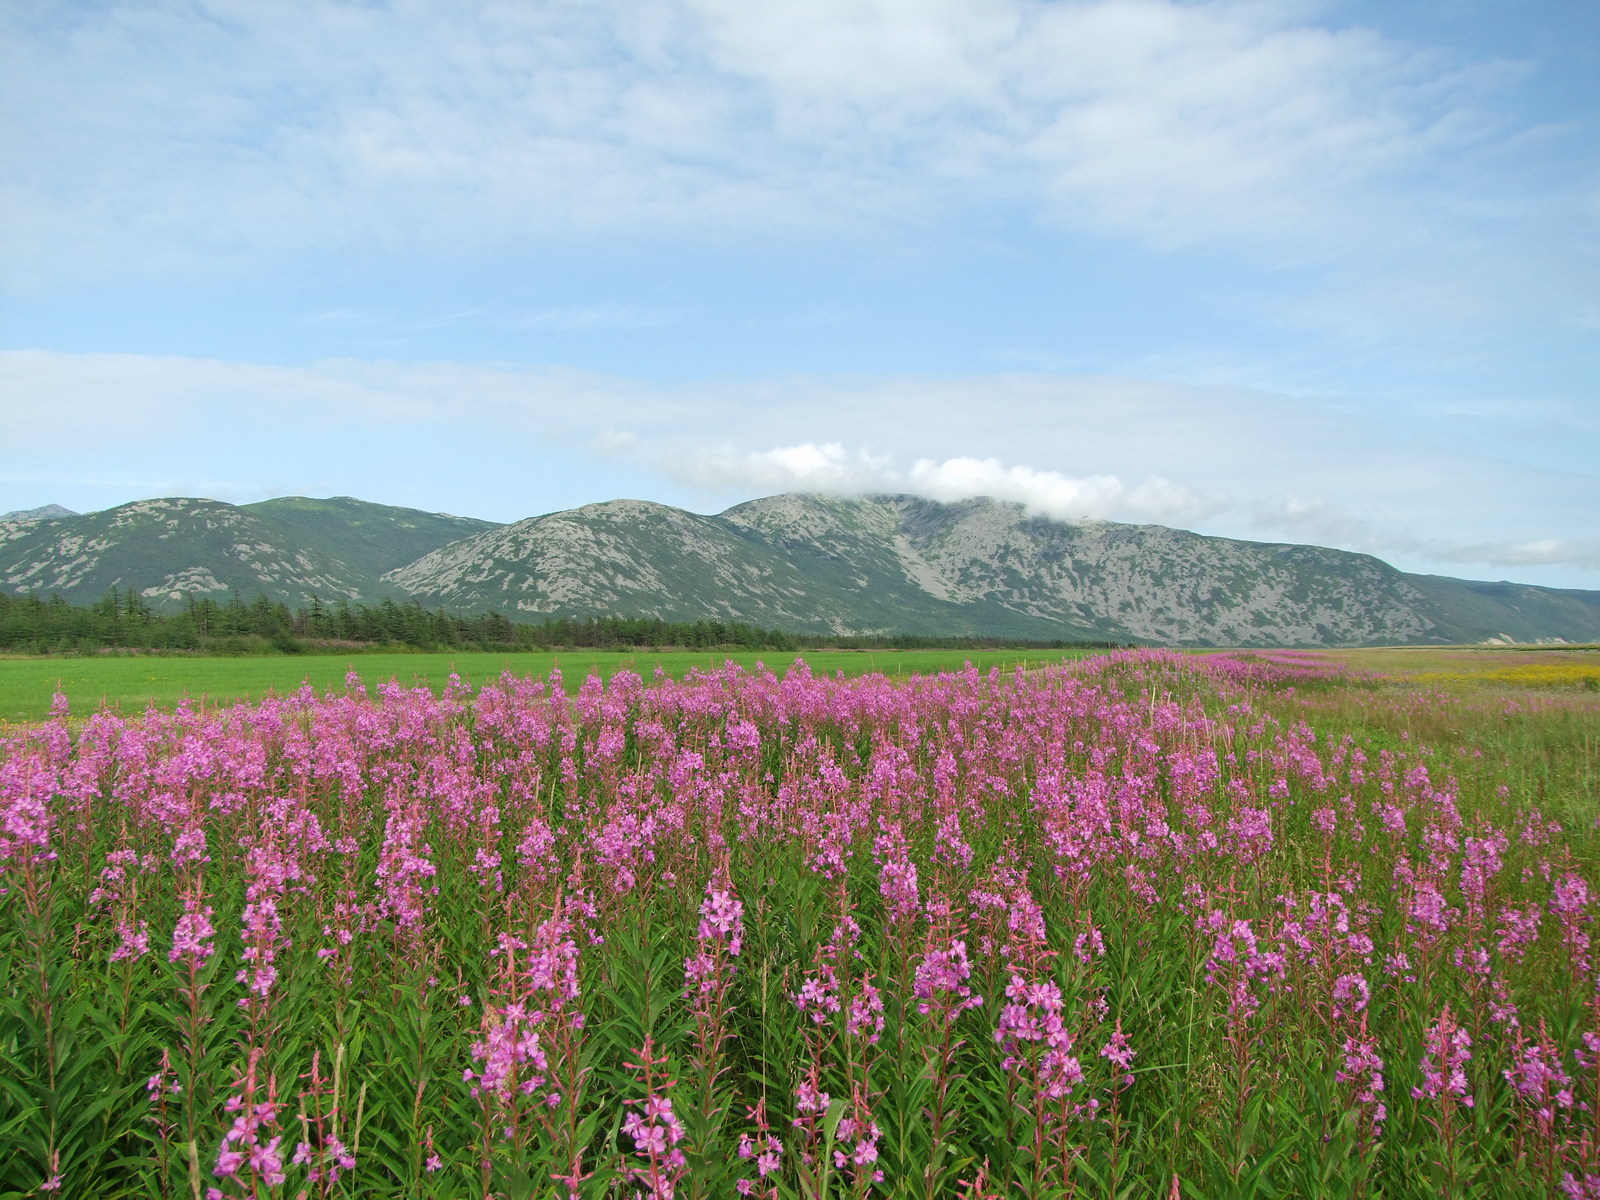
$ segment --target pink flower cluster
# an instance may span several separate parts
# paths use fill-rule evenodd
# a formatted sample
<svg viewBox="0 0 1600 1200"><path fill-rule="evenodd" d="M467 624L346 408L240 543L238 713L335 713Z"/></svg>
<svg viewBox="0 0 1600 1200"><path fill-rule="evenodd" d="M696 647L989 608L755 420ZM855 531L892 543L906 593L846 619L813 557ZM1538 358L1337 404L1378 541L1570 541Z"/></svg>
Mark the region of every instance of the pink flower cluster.
<svg viewBox="0 0 1600 1200"><path fill-rule="evenodd" d="M1007 1052L1003 1066L1012 1071L1029 1070L1031 1083L1041 1095L1053 1101L1064 1099L1083 1081L1084 1073L1078 1059L1071 1052L1075 1043L1062 1018L1063 998L1059 986L1051 979L1027 982L1020 974L1012 973L1005 993L1007 1002L1002 1008L993 1038Z"/></svg>
<svg viewBox="0 0 1600 1200"><path fill-rule="evenodd" d="M686 1167L686 1159L679 1145L686 1135L684 1124L674 1113L671 1099L654 1094L642 1101L629 1101L639 1106L638 1111L630 1112L623 1121L622 1130L635 1142L635 1155L646 1160L646 1166L630 1168L634 1179L645 1184L646 1189L642 1194L653 1200L671 1200L675 1193L676 1175Z"/></svg>
<svg viewBox="0 0 1600 1200"><path fill-rule="evenodd" d="M1439 1019L1427 1031L1424 1042L1424 1054L1420 1064L1423 1081L1421 1085L1412 1089L1412 1098L1434 1100L1453 1097L1463 1108L1473 1108L1474 1100L1464 1066L1471 1058L1472 1041L1466 1030L1454 1019L1447 1004Z"/></svg>
<svg viewBox="0 0 1600 1200"><path fill-rule="evenodd" d="M917 1000L917 1010L921 1015L939 1014L946 1020L952 1020L964 1010L983 1006L983 996L973 994L966 981L971 977L971 966L964 939L955 939L945 948L930 948L916 968L913 985L913 995Z"/></svg>

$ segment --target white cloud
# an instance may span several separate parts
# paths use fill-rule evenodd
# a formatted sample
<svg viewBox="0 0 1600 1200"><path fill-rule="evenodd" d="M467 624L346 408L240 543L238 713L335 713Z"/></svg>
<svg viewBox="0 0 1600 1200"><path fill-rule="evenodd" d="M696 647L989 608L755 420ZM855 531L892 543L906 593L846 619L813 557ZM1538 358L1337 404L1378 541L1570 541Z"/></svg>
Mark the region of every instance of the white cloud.
<svg viewBox="0 0 1600 1200"><path fill-rule="evenodd" d="M678 322L678 314L669 310L642 308L629 305L595 305L582 307L567 307L525 311L509 314L501 319L507 327L523 329L541 328L572 331L599 329L631 329L664 327Z"/></svg>
<svg viewBox="0 0 1600 1200"><path fill-rule="evenodd" d="M637 435L627 430L602 429L590 439L590 446L597 453L603 455L616 455L633 451L640 444Z"/></svg>
<svg viewBox="0 0 1600 1200"><path fill-rule="evenodd" d="M465 247L628 228L691 228L709 235L911 220L953 207L1018 202L1051 220L1164 245L1290 238L1393 219L1365 190L1406 171L1418 175L1487 136L1470 98L1491 72L1429 58L1370 31L1312 24L1292 5L1126 0L1060 4L1031 0L644 0L626 6L469 3L445 6L356 6L324 0L287 5L210 0L125 9L9 8L11 144L2 193L12 265L39 271L79 255L107 270L117 255L143 261L324 246Z"/></svg>
<svg viewBox="0 0 1600 1200"><path fill-rule="evenodd" d="M741 454L730 445L704 449L668 464L668 472L682 483L702 489L808 490L831 493L860 493L895 489L885 483L891 474L890 461L865 451L849 452L838 442L819 444L810 442Z"/></svg>
<svg viewBox="0 0 1600 1200"><path fill-rule="evenodd" d="M1021 465L1003 466L997 459L961 457L937 462L925 459L917 461L906 476L909 491L946 502L980 495L1021 503L1032 513L1063 520L1105 519L1118 518L1188 524L1228 507L1225 498L1204 497L1190 488L1161 477L1150 477L1130 487L1115 475L1097 475L1080 478Z"/></svg>
<svg viewBox="0 0 1600 1200"><path fill-rule="evenodd" d="M943 502L985 497L1021 503L1030 513L1070 521L1115 518L1188 522L1226 507L1223 500L1203 498L1192 490L1162 478L1150 478L1131 488L1113 474L1078 478L1021 465L1004 466L998 459L960 456L942 460L918 459L906 471L895 467L893 457L865 451L849 452L839 443L805 443L740 454L727 445L672 462L667 469L677 479L692 486L713 489L804 490L839 494L908 493Z"/></svg>
<svg viewBox="0 0 1600 1200"><path fill-rule="evenodd" d="M380 334L403 334L454 328L471 328L497 330L547 330L569 332L604 330L658 328L678 323L682 315L673 310L612 303L532 309L515 309L483 304L441 311L406 314L399 312L347 308L321 311L303 318L310 324Z"/></svg>

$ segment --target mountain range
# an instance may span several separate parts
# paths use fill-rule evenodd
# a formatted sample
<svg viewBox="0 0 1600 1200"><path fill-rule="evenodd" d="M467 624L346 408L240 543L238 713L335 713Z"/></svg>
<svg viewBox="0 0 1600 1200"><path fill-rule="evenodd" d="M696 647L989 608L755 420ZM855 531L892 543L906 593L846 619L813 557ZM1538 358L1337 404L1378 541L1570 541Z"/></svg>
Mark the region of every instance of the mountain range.
<svg viewBox="0 0 1600 1200"><path fill-rule="evenodd" d="M646 501L616 500L503 524L356 500L288 497L239 506L194 497L144 500L95 513L75 514L52 505L0 519L0 589L89 603L114 588L138 590L156 608L179 608L189 596L263 595L288 604L409 600L468 614L494 611L521 620L612 615L682 621L718 619L811 634L913 633L1245 646L1459 643L1489 640L1600 641L1600 593L1407 574L1367 555L1313 546L1246 542L1150 525L1061 522L1031 515L1018 505L981 498L947 505L901 494L849 498L791 493L752 501L706 516Z"/></svg>

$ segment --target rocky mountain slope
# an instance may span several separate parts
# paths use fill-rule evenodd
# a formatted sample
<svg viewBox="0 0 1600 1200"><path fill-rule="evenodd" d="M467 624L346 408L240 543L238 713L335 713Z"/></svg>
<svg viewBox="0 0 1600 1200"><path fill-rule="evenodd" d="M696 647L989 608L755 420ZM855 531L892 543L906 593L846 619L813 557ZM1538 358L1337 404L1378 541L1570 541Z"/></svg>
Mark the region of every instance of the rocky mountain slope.
<svg viewBox="0 0 1600 1200"><path fill-rule="evenodd" d="M155 603L173 606L189 594L267 596L293 604L395 597L466 613L495 611L517 619L614 615L684 621L718 618L801 632L963 634L1249 646L1476 642L1489 639L1600 641L1600 593L1405 574L1370 556L1309 546L1242 542L1154 526L1058 522L1030 516L1018 505L981 499L946 505L907 496L835 497L787 495L755 500L710 517L643 501L621 499L504 525L353 500L285 498L240 507L194 499L149 500L94 514L0 520L0 588L88 601L114 587L138 589Z"/></svg>
<svg viewBox="0 0 1600 1200"><path fill-rule="evenodd" d="M448 542L496 527L491 523L337 498L325 501L288 498L240 507L207 499L171 498L140 501L92 514L0 519L0 588L16 594L57 594L74 603L90 603L114 588L138 590L156 607L172 607L191 595L223 599L235 591L248 600L260 595L297 606L314 600L364 600L388 594L378 577L385 571Z"/></svg>
<svg viewBox="0 0 1600 1200"><path fill-rule="evenodd" d="M1298 645L1476 641L1502 634L1518 640L1600 638L1600 593L1482 584L1405 574L1369 556L1315 547L1241 542L1153 526L1057 522L1029 516L1017 505L982 499L947 505L903 495L851 499L786 494L750 502L711 518L641 501L619 501L533 518L443 548L385 576L386 582L431 605L528 617L605 613L679 620L716 616L806 632L974 633L1041 638L1132 639L1195 645Z"/></svg>

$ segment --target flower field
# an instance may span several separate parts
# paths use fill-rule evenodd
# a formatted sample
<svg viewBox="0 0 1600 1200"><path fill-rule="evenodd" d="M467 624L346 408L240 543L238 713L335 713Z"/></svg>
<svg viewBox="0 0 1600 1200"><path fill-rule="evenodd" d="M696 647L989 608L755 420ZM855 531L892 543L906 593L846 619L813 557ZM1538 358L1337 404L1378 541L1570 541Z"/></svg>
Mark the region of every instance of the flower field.
<svg viewBox="0 0 1600 1200"><path fill-rule="evenodd" d="M1600 1196L1600 1014L1594 921L1600 909L1600 713L1591 697L1464 695L1389 686L1302 655L1190 657L1143 650L1039 670L848 679L735 667L648 682L626 671L566 695L558 682L507 676L476 689L347 686L210 711L54 717L9 734L0 757L0 1197L939 1197Z"/></svg>

